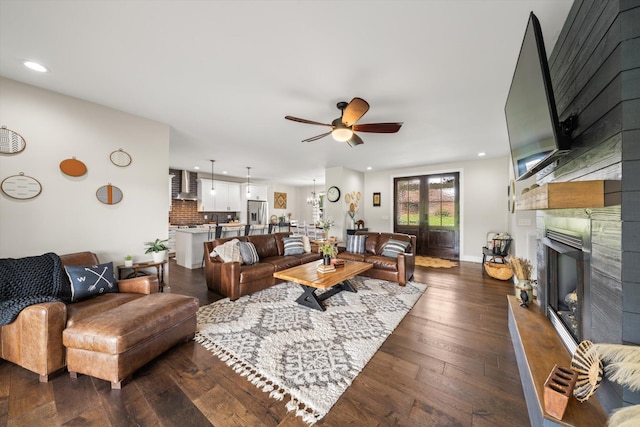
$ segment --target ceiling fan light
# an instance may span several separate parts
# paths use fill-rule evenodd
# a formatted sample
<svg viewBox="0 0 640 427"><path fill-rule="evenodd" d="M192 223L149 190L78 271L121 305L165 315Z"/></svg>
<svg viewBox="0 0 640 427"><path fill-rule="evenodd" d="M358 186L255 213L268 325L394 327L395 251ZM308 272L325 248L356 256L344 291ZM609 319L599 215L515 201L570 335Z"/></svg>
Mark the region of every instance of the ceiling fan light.
<svg viewBox="0 0 640 427"><path fill-rule="evenodd" d="M336 141L343 142L347 141L353 136L353 132L351 129L345 128L335 128L332 132L332 136Z"/></svg>

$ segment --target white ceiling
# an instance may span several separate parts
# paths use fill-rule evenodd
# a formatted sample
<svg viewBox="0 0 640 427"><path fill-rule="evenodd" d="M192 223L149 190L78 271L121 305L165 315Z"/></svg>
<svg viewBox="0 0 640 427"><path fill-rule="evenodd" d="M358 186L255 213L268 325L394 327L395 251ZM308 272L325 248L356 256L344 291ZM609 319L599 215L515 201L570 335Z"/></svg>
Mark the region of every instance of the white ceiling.
<svg viewBox="0 0 640 427"><path fill-rule="evenodd" d="M245 177L248 165L254 180L273 180L294 185L309 185L314 178L324 183L324 168L342 166L364 172L368 166L376 170L477 159L480 151L488 158L508 155L508 142L503 109L530 10L539 16L548 54L552 50L573 0L291 1L120 1L0 0L0 75L30 84L162 122L171 125L170 168L211 171L209 159L216 159L216 175L224 170L231 176ZM326 132L326 127L285 121L285 114L330 124L340 113L335 104L357 96L364 98L372 107L359 123L404 121L398 134L359 133L365 144L352 148L329 137L301 144L300 140ZM51 70L42 75L24 68L23 60L39 61Z"/></svg>

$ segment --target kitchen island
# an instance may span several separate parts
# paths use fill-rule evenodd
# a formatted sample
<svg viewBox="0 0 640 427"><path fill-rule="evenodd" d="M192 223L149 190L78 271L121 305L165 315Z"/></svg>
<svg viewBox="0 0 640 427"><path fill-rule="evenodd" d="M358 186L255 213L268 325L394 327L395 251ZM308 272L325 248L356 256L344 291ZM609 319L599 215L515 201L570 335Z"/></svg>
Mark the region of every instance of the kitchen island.
<svg viewBox="0 0 640 427"><path fill-rule="evenodd" d="M244 234L245 224L241 223L227 223L229 224L211 225L204 224L194 228L179 228L175 230L175 255L176 263L181 266L186 268L193 269L202 268L204 246L204 242L213 240L215 235L216 227L222 227L222 232L221 237L226 237L239 236ZM251 230L251 234L260 234L266 231L266 226L260 225L252 225Z"/></svg>

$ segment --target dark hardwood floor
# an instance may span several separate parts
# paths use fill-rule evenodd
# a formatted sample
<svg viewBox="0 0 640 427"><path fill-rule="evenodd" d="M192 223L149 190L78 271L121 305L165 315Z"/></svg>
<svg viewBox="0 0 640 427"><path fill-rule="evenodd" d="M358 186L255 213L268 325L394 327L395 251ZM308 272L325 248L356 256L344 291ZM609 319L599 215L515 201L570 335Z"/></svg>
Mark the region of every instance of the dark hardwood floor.
<svg viewBox="0 0 640 427"><path fill-rule="evenodd" d="M514 285L481 275L481 264L461 262L459 267L444 269L416 267L415 280L430 285L424 294L324 419L316 424L320 426L529 426L528 416L507 324L507 294L511 294ZM107 426L300 426L307 425L285 409L285 401L271 399L194 341L175 347L139 370L121 390L111 390L108 382L84 376L72 381L65 372L45 384L39 383L37 375L0 359L0 426L102 425ZM202 305L221 298L206 289L203 270L190 270L179 267L171 260L168 274L169 292L198 296Z"/></svg>

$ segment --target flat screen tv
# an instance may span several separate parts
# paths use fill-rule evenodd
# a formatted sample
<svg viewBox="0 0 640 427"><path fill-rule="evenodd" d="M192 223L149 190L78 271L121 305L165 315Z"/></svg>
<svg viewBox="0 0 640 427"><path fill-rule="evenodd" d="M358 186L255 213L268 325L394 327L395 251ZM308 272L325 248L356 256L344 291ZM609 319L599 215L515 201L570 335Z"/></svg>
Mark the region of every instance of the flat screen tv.
<svg viewBox="0 0 640 427"><path fill-rule="evenodd" d="M505 106L505 111L510 147L516 180L528 178L554 162L569 151L571 143L570 136L570 124L559 123L540 23L532 11L529 19Z"/></svg>

